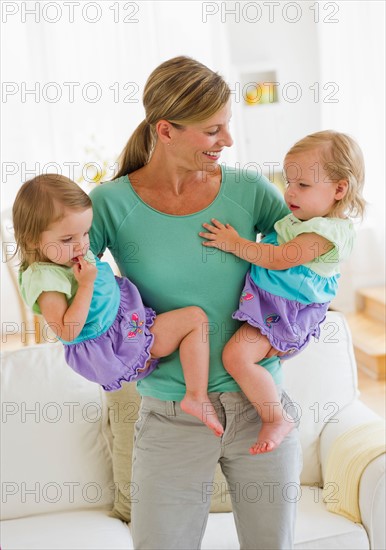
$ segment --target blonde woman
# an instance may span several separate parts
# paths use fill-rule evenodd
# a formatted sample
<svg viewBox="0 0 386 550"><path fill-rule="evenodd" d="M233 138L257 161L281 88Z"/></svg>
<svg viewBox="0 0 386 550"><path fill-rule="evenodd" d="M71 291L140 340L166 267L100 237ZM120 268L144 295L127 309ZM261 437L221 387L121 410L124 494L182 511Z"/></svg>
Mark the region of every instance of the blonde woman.
<svg viewBox="0 0 386 550"><path fill-rule="evenodd" d="M136 550L187 549L199 548L208 516L210 501L204 490L213 480L216 463L220 463L228 482L240 544L243 549L290 549L293 545L296 503L285 498L287 484L299 484L300 452L297 430L292 430L275 452L253 456L248 453L248 444L260 429L261 420L256 410L224 367L221 359L223 347L241 325L231 317L250 263L217 250L203 248L199 234L203 222L218 219L226 219L251 241L258 233L269 234L275 223L289 212L283 198L267 180L255 173L219 166L222 150L232 145L229 124L231 116L230 90L222 77L197 61L187 57L177 57L164 62L153 71L146 82L143 97L145 118L130 138L122 154L119 172L115 180L104 184L92 191L94 219L90 234L91 248L96 255L109 248L123 274L136 284L145 303L151 304L157 312L193 305L203 308L208 317L208 334L210 345L209 397L225 430L221 437L216 437L195 418L181 411L180 402L185 393L184 378L177 353L161 359L160 368L136 384L142 399L134 446L132 483L139 489L132 507L132 533ZM279 386L279 359L273 356L263 362ZM243 499L243 490L252 485L260 496L255 499ZM287 395L278 389L283 405L289 403ZM276 490L272 500L272 482Z"/></svg>

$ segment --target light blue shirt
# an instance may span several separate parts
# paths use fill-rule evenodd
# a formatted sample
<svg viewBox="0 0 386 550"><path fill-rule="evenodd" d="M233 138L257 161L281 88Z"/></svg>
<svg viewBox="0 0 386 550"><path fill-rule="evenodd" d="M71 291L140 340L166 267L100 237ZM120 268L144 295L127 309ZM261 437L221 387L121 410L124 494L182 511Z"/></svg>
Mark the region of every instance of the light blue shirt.
<svg viewBox="0 0 386 550"><path fill-rule="evenodd" d="M98 337L109 329L115 320L120 302L120 291L113 272L108 263L102 262L89 251L84 259L97 265L97 274L94 284L94 289L89 311L84 327L76 339L68 342L58 337L64 344L75 344L89 339ZM50 291L63 293L70 305L74 299L78 286L72 268L49 262L35 262L24 271L19 274L19 286L24 300L36 313L41 314L37 301L41 293Z"/></svg>
<svg viewBox="0 0 386 550"><path fill-rule="evenodd" d="M275 231L267 235L261 242L269 244L278 245L288 242L303 233L315 233L324 237L335 246L331 251L321 255L306 264L292 267L285 270L271 270L254 265L251 266L251 278L262 289L276 296L306 304L315 303L325 303L331 301L336 295L340 275L339 268L339 262L347 258L351 251L355 234L352 222L348 219L326 218L315 218L305 221L298 220L292 213L275 224Z"/></svg>

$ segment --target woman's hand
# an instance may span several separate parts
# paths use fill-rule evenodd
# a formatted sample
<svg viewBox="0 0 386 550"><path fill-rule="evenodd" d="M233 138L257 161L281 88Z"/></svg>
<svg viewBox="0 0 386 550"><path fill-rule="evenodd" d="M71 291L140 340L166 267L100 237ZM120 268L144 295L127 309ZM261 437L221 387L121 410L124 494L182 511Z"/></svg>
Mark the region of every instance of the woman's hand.
<svg viewBox="0 0 386 550"><path fill-rule="evenodd" d="M74 275L79 287L84 286L93 285L97 274L97 269L95 265L87 261L81 256L79 256L78 261L73 267Z"/></svg>
<svg viewBox="0 0 386 550"><path fill-rule="evenodd" d="M226 252L235 252L235 248L239 239L239 233L229 224L223 224L219 221L213 218L211 221L213 225L206 223L202 224L205 229L210 232L200 232L199 236L207 240L202 243L204 246L217 248Z"/></svg>

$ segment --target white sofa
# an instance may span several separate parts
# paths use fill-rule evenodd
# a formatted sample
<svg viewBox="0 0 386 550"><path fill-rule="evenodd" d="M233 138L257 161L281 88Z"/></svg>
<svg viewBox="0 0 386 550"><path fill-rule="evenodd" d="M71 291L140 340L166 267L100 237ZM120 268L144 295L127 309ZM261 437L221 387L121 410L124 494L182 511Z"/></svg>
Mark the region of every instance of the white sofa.
<svg viewBox="0 0 386 550"><path fill-rule="evenodd" d="M105 396L99 386L83 379L66 366L61 345L50 343L2 352L2 437L1 466L2 491L0 547L4 550L113 550L133 548L130 527L125 523L109 516L115 494L112 465L112 441ZM285 387L296 403L301 419L300 430L304 459L301 490L299 494L295 549L385 549L384 523L385 513L385 455L380 456L369 463L361 477L359 495L362 523L354 523L342 516L327 511L322 496L323 477L330 450L337 437L354 426L378 419L358 398L357 375L350 334L343 315L329 311L319 342L314 342L299 356L284 363ZM232 513L211 513L201 548L208 550L239 548Z"/></svg>

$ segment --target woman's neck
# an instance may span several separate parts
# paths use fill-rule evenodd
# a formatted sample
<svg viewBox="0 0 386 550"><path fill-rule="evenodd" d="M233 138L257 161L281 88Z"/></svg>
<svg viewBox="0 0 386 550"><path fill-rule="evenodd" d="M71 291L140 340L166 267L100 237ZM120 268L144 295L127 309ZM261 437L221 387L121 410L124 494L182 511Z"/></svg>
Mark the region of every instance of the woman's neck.
<svg viewBox="0 0 386 550"><path fill-rule="evenodd" d="M153 187L156 185L157 189L177 197L178 196L184 195L185 191L192 186L197 187L201 184L213 184L213 182L221 182L221 170L220 166L214 166L212 170L208 171L190 170L186 168L173 166L165 160L152 158L148 164L130 175L130 180L132 184L142 187Z"/></svg>
<svg viewBox="0 0 386 550"><path fill-rule="evenodd" d="M158 163L156 159L152 159L147 165L129 175L129 179L133 188L143 201L156 210L172 215L188 215L204 209L215 199L219 192L221 185L221 168L217 165L212 173L199 171L191 171L172 167L165 164Z"/></svg>

